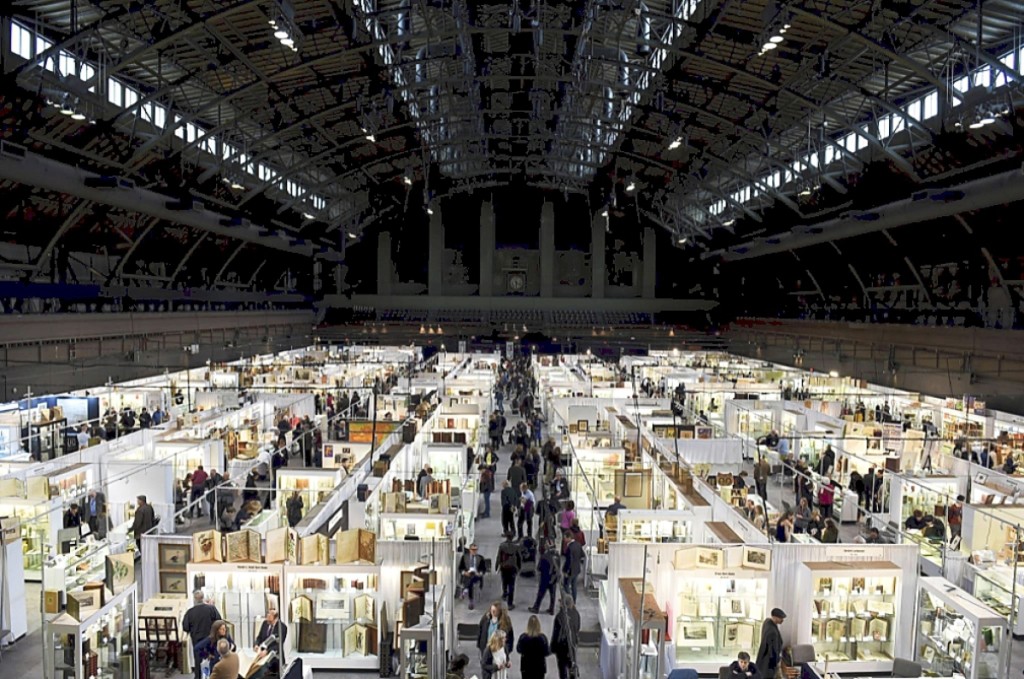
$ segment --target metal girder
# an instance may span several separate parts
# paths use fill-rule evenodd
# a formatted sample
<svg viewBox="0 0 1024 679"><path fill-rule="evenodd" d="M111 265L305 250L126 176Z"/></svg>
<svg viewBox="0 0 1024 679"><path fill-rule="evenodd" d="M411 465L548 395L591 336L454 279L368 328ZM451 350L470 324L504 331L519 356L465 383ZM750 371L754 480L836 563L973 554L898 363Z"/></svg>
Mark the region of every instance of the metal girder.
<svg viewBox="0 0 1024 679"><path fill-rule="evenodd" d="M793 15L802 17L810 22L831 30L847 35L870 49L907 68L926 81L937 88L944 98L953 97L963 101L963 95L938 78L925 66L913 59L898 53L880 44L873 39L857 31L851 30L834 22L830 18L805 10L794 3L786 6Z"/></svg>
<svg viewBox="0 0 1024 679"><path fill-rule="evenodd" d="M47 244L41 251L39 256L34 264L29 276L33 278L39 275L45 262L54 248L62 237L81 219L84 214L92 205L92 201L84 198L80 199L72 210L62 222L60 226Z"/></svg>
<svg viewBox="0 0 1024 679"><path fill-rule="evenodd" d="M201 236L193 239L193 243L186 252L170 276L169 285L173 285L188 260L201 244L211 234L208 232L203 232Z"/></svg>
<svg viewBox="0 0 1024 679"><path fill-rule="evenodd" d="M142 242L159 222L159 218L151 217L140 235L134 240L129 249L120 259L112 277L120 276L123 272L128 262Z"/></svg>
<svg viewBox="0 0 1024 679"><path fill-rule="evenodd" d="M240 242L232 252L225 260L223 264L218 271L212 284L215 285L221 281L224 274L229 266L235 258L245 247L248 244L244 242Z"/></svg>

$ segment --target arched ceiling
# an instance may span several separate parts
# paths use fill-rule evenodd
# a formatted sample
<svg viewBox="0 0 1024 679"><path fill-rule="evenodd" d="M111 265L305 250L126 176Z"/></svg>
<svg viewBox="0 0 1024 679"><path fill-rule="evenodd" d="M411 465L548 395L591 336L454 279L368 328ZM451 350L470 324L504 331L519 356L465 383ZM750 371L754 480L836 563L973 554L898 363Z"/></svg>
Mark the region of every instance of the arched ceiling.
<svg viewBox="0 0 1024 679"><path fill-rule="evenodd" d="M586 193L593 205L625 196L648 218L693 243L731 237L736 219L758 225L770 213L784 225L806 222L825 207L811 188L841 202L868 163L884 163L914 187L974 159L948 150L964 142L947 142L950 121L1013 106L1020 64L1001 65L997 57L1019 46L1022 11L1020 0L808 0L797 2L754 0L516 0L500 2L461 0L15 0L13 20L44 37L27 58L8 57L4 75L19 88L5 97L11 122L3 137L69 163L134 179L139 185L190 193L226 216L245 216L264 227L265 236L313 244L318 250L340 250L382 215L399 214L441 195L510 180L552 190ZM74 223L96 209L51 193L23 189L54 208L55 233L80 234ZM218 234L195 248L220 268L262 249ZM143 255L166 237L141 245L149 219L113 209L123 247ZM1005 86L957 90L955 79L986 64ZM936 91L937 114L928 119L906 113L907 101ZM1014 116L979 133L982 162L987 139L1016 133ZM71 98L86 115L82 122L60 114L55 106ZM864 146L849 149L839 140L850 129L858 129ZM111 78L139 95L111 94ZM295 42L293 50L274 37L283 28ZM821 161L794 169L794 161L813 154ZM154 125L154 107L164 110L165 124ZM199 231L179 226L190 245ZM764 181L774 170L784 174L784 182ZM881 119L900 133L881 134ZM783 38L772 50L763 47L776 34Z"/></svg>

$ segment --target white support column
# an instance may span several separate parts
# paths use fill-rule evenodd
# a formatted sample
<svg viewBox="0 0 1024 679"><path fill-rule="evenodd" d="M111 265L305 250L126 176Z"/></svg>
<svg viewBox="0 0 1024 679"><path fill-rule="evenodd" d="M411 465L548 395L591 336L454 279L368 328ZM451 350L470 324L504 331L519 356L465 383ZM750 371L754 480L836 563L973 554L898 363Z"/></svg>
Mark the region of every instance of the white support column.
<svg viewBox="0 0 1024 679"><path fill-rule="evenodd" d="M390 233L386 231L381 231L378 236L377 265L377 295L392 295L392 282L393 266L391 250L391 237Z"/></svg>
<svg viewBox="0 0 1024 679"><path fill-rule="evenodd" d="M493 282L496 245L495 228L495 216L493 202L489 200L484 200L481 207L480 258L479 269L480 273L479 292L480 297L489 297L493 295Z"/></svg>
<svg viewBox="0 0 1024 679"><path fill-rule="evenodd" d="M554 297L554 290L555 243L554 230L554 205L549 202L544 202L542 207L539 238L540 252L540 283L541 297Z"/></svg>
<svg viewBox="0 0 1024 679"><path fill-rule="evenodd" d="M656 277L656 234L654 228L645 226L644 233L643 250L641 266L642 270L642 297L646 299L652 299L655 297Z"/></svg>
<svg viewBox="0 0 1024 679"><path fill-rule="evenodd" d="M603 299L605 295L605 284L607 276L605 269L606 234L607 218L601 215L601 210L592 217L592 233L591 256L592 270L591 274L592 280L592 292L591 297L595 299Z"/></svg>
<svg viewBox="0 0 1024 679"><path fill-rule="evenodd" d="M429 216L428 274L428 294L435 295L442 295L442 262L444 246L444 230L441 211L439 204L432 207L433 214Z"/></svg>

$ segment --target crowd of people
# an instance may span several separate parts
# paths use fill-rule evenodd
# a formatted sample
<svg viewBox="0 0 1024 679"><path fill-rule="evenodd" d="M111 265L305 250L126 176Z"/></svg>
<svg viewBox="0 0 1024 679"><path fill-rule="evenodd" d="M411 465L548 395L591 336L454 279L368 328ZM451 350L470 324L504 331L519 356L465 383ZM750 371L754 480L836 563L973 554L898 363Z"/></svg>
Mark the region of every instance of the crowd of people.
<svg viewBox="0 0 1024 679"><path fill-rule="evenodd" d="M201 589L193 592L193 603L182 619L182 630L188 634L191 641L193 654L193 668L195 679L235 679L243 674L250 679L261 679L280 676L280 669L286 664L283 649L288 633L287 625L281 621L275 608L268 610L256 636L251 655L251 663L256 669L250 673L242 668L237 646L229 631L229 624L210 600L206 599Z"/></svg>

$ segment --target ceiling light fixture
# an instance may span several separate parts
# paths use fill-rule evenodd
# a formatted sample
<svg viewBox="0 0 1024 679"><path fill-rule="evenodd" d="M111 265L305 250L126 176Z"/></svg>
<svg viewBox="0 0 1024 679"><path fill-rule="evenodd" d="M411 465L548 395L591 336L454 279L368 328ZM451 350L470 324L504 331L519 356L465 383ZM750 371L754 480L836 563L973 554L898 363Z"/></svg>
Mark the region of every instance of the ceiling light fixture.
<svg viewBox="0 0 1024 679"><path fill-rule="evenodd" d="M236 180L231 180L230 188L234 189L235 190L241 190L245 188L241 183Z"/></svg>
<svg viewBox="0 0 1024 679"><path fill-rule="evenodd" d="M72 106L65 100L60 106L60 113L64 115L69 116L73 114L74 110Z"/></svg>
<svg viewBox="0 0 1024 679"><path fill-rule="evenodd" d="M429 215L433 215L434 213L434 211L429 207L426 208L426 213Z"/></svg>
<svg viewBox="0 0 1024 679"><path fill-rule="evenodd" d="M993 117L986 115L986 116L982 118L979 122L983 125L987 125L992 124L996 121Z"/></svg>
<svg viewBox="0 0 1024 679"><path fill-rule="evenodd" d="M804 189L800 191L798 195L801 196L810 196L812 193L812 189L811 191L810 187L805 187Z"/></svg>
<svg viewBox="0 0 1024 679"><path fill-rule="evenodd" d="M606 209L601 212L601 216L607 218L609 217L609 213L608 209Z"/></svg>
<svg viewBox="0 0 1024 679"><path fill-rule="evenodd" d="M348 236L353 239L357 239L357 235L351 232L348 232Z"/></svg>
<svg viewBox="0 0 1024 679"><path fill-rule="evenodd" d="M683 237L678 239L678 244L684 244L686 243L688 239L685 237Z"/></svg>
<svg viewBox="0 0 1024 679"><path fill-rule="evenodd" d="M635 183L631 181L629 183L625 188L626 192L631 192L635 191L636 187Z"/></svg>
<svg viewBox="0 0 1024 679"><path fill-rule="evenodd" d="M735 223L735 219L731 219L725 222L724 221L724 226L730 226L734 224Z"/></svg>
<svg viewBox="0 0 1024 679"><path fill-rule="evenodd" d="M280 40L283 40L290 37L289 32L281 28L277 28L274 32L274 37Z"/></svg>
<svg viewBox="0 0 1024 679"><path fill-rule="evenodd" d="M669 143L668 148L670 150L675 150L682 146L683 141L681 136Z"/></svg>
<svg viewBox="0 0 1024 679"><path fill-rule="evenodd" d="M86 116L80 112L76 112L71 115L71 119L78 121L80 121L85 120Z"/></svg>
<svg viewBox="0 0 1024 679"><path fill-rule="evenodd" d="M367 134L365 137L366 140L372 142L370 143L375 143L376 141L375 135L371 134Z"/></svg>
<svg viewBox="0 0 1024 679"><path fill-rule="evenodd" d="M775 35L769 38L770 43L778 44L783 42L785 38L781 35Z"/></svg>
<svg viewBox="0 0 1024 679"><path fill-rule="evenodd" d="M280 40L281 44L289 48L293 48L295 44L293 39L287 37Z"/></svg>
<svg viewBox="0 0 1024 679"><path fill-rule="evenodd" d="M403 178L403 182L408 186L412 186L413 184L413 180L408 176L404 176Z"/></svg>
<svg viewBox="0 0 1024 679"><path fill-rule="evenodd" d="M302 215L306 220L312 220L315 218L314 215L307 212L303 212Z"/></svg>
<svg viewBox="0 0 1024 679"><path fill-rule="evenodd" d="M973 130L979 129L983 127L986 124L979 120L969 125L969 128Z"/></svg>

